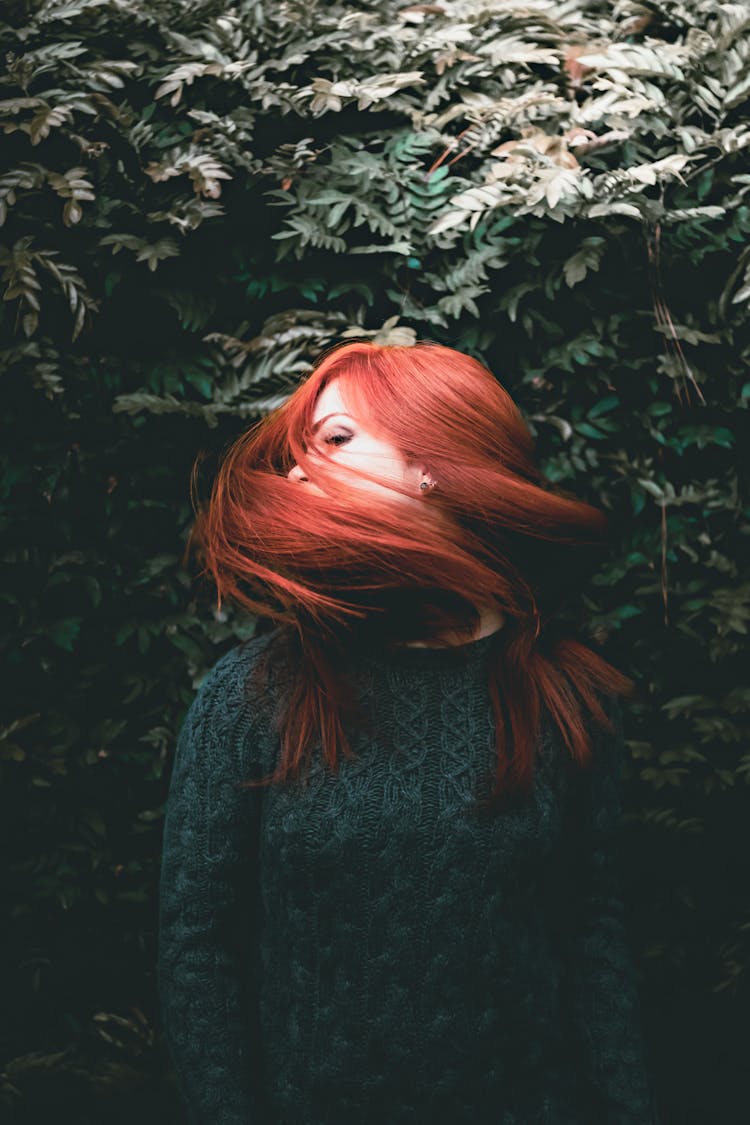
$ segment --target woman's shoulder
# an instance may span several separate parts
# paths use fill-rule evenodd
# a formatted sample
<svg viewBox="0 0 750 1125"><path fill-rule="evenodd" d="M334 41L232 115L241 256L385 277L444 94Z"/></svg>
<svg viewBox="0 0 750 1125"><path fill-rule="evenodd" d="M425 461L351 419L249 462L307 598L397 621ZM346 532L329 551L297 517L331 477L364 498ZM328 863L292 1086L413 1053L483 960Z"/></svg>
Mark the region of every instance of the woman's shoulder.
<svg viewBox="0 0 750 1125"><path fill-rule="evenodd" d="M265 657L271 655L281 634L281 628L277 627L241 641L231 647L209 667L200 682L198 693L204 696L228 694L242 690L250 674Z"/></svg>
<svg viewBox="0 0 750 1125"><path fill-rule="evenodd" d="M247 717L261 708L257 705L270 694L260 686L254 687L253 673L270 652L280 629L276 628L237 643L216 659L200 679L185 720L190 723L207 723L214 728L224 726L235 721L241 716Z"/></svg>

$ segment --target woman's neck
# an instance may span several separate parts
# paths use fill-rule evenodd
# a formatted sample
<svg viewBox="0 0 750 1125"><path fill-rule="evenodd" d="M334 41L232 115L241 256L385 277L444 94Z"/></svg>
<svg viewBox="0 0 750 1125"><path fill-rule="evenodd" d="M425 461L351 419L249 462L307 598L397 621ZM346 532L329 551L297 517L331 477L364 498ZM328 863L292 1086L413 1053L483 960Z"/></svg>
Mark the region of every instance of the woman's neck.
<svg viewBox="0 0 750 1125"><path fill-rule="evenodd" d="M419 641L403 642L404 647L423 648L444 647L463 644L480 639L501 629L505 622L505 615L495 607L482 609L478 629L472 637L468 638L464 635L446 633L441 637L437 636L428 642Z"/></svg>

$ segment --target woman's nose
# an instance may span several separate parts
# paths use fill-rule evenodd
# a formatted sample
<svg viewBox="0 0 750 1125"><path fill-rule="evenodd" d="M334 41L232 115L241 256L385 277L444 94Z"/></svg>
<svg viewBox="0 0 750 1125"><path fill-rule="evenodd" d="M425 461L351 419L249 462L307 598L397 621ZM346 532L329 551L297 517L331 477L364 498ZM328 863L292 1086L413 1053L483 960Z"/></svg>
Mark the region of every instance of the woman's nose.
<svg viewBox="0 0 750 1125"><path fill-rule="evenodd" d="M299 465L295 465L288 474L288 479L298 481L305 481L308 479Z"/></svg>

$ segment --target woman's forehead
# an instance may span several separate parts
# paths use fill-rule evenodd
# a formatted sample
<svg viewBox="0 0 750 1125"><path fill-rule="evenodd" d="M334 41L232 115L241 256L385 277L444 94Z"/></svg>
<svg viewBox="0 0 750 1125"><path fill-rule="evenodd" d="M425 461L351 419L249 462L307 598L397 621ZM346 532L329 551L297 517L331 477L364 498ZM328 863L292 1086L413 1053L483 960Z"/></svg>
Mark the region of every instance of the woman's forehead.
<svg viewBox="0 0 750 1125"><path fill-rule="evenodd" d="M355 403L342 395L342 389L337 381L326 385L320 393L315 403L313 415L313 422L317 422L327 415L334 413L344 413L356 418L358 414Z"/></svg>

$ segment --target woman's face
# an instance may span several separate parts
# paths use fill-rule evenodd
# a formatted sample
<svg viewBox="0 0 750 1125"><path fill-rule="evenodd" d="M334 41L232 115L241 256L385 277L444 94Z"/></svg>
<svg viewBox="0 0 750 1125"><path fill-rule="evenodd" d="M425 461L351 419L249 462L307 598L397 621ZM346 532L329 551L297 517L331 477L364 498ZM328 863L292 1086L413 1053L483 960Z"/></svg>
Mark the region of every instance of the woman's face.
<svg viewBox="0 0 750 1125"><path fill-rule="evenodd" d="M318 397L313 416L313 444L309 451L310 456L316 458L316 449L325 450L331 459L326 466L326 471L335 472L339 463L377 475L382 484L359 479L347 473L341 473L341 479L367 492L388 490L390 495L409 500L388 487L394 481L409 488L413 492L415 502L419 502L421 481L430 477L419 463L405 459L397 448L368 431L364 422L349 414L339 392L337 379L327 384ZM323 490L305 477L301 466L295 465L288 474L288 479L299 482L301 486L323 495Z"/></svg>
<svg viewBox="0 0 750 1125"><path fill-rule="evenodd" d="M313 415L313 427L317 426L310 454L314 459L317 447L327 451L331 459L326 466L327 471L335 473L337 465L344 464L363 469L377 476L382 483L359 480L345 473L340 476L365 492L384 491L408 504L422 504L426 494L419 488L422 481L434 482L427 467L418 461L407 459L397 449L368 430L364 422L350 415L338 391L337 380L327 384L319 396ZM504 622L504 617L494 604L488 605L483 603L478 607L481 615L477 637L484 636L500 627ZM323 490L306 478L300 466L295 465L288 474L288 479L298 482L299 486L325 496ZM465 643L466 635L447 633L432 639L449 643ZM393 491L388 485L394 481L407 486L413 498ZM420 641L406 642L413 647L429 647ZM439 518L448 520L442 513Z"/></svg>

